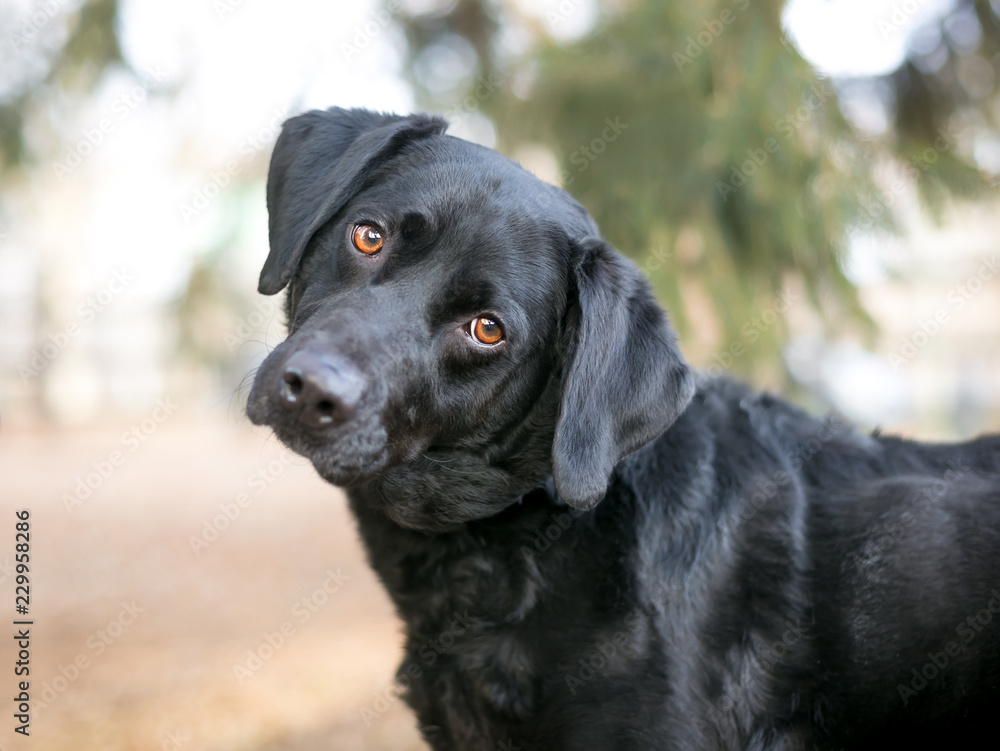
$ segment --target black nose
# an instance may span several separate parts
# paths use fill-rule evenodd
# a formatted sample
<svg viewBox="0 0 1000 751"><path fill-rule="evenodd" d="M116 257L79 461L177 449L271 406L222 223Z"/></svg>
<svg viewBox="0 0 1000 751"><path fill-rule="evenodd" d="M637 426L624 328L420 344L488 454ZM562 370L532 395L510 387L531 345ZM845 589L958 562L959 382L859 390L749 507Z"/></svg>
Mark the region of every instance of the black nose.
<svg viewBox="0 0 1000 751"><path fill-rule="evenodd" d="M280 391L281 402L286 409L297 414L299 421L311 428L320 429L336 426L350 419L355 411L364 391L364 380L360 373L352 366L332 356L303 350L293 354L286 363L282 376Z"/></svg>

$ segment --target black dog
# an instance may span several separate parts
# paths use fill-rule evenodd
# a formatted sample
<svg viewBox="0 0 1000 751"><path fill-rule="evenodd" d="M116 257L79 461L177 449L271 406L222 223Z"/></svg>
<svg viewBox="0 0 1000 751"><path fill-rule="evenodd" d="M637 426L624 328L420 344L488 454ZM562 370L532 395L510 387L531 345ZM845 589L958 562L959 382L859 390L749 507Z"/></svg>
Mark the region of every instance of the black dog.
<svg viewBox="0 0 1000 751"><path fill-rule="evenodd" d="M260 293L275 294L286 286L290 336L263 362L250 395L248 415L312 462L323 478L346 489L372 562L407 626L409 651L398 676L433 748L471 750L794 749L970 747L981 731L996 739L1000 678L1000 436L954 445L925 445L856 431L720 378L697 385L642 274L600 238L592 220L573 199L490 150L445 135L441 119L333 109L288 120L274 150L267 188L271 249L260 278Z"/></svg>

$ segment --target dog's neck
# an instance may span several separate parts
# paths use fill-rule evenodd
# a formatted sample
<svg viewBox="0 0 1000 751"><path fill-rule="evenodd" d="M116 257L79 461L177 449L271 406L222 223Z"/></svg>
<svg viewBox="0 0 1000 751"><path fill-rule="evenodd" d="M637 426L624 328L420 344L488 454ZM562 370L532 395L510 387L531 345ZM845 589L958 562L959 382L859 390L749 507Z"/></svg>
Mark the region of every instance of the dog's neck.
<svg viewBox="0 0 1000 751"><path fill-rule="evenodd" d="M544 536L547 525L561 532L570 526L570 520L580 513L570 509L559 501L556 496L543 485L504 502L500 512L486 519L468 522L446 531L432 532L405 528L396 522L373 502L365 488L349 489L347 494L371 563L394 601L402 617L409 623L412 617L428 615L428 605L440 600L441 617L470 606L480 607L480 599L491 595L481 588L488 587L492 575L503 576L506 586L514 585L524 572L519 569L531 566L530 555L546 550L552 539ZM480 571L455 572L453 563L475 558L478 551L483 561L495 558ZM442 577L450 582L447 603L440 597ZM513 601L507 605L511 611L518 611L523 605ZM491 570L501 561L505 571Z"/></svg>

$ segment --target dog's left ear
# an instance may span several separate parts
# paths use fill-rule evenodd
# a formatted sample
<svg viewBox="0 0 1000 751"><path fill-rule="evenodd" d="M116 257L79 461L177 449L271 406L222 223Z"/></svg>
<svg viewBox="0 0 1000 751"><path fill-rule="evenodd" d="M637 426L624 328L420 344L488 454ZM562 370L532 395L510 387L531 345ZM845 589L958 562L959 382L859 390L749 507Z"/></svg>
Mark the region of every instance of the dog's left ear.
<svg viewBox="0 0 1000 751"><path fill-rule="evenodd" d="M296 269L312 236L357 193L376 169L391 159L410 143L444 133L448 123L439 118L420 114L408 116L388 115L361 109L331 108L323 111L313 110L292 118L285 122L272 154L267 179L267 198L270 251L260 275L258 291L271 296L285 287Z"/></svg>
<svg viewBox="0 0 1000 751"><path fill-rule="evenodd" d="M683 358L663 310L657 304L647 281L635 266L600 239L583 240L574 273L578 307L570 312L576 319L575 342L564 370L563 392L553 446L553 473L558 496L575 509L591 509L605 496L613 467L623 458L657 436L673 423L691 400L695 389L693 374Z"/></svg>

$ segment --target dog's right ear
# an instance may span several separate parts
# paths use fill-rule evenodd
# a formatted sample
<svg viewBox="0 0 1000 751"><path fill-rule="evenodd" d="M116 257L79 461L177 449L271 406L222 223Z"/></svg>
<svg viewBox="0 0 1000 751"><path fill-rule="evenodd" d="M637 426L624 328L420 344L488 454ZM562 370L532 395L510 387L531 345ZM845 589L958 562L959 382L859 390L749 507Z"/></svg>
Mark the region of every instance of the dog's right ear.
<svg viewBox="0 0 1000 751"><path fill-rule="evenodd" d="M313 110L286 121L272 153L267 182L267 200L270 250L260 275L258 291L271 296L285 287L297 268L310 239L328 221L361 189L372 172L411 142L444 132L448 125L443 119L426 115L397 116L381 114L367 110L333 108L323 111Z"/></svg>

